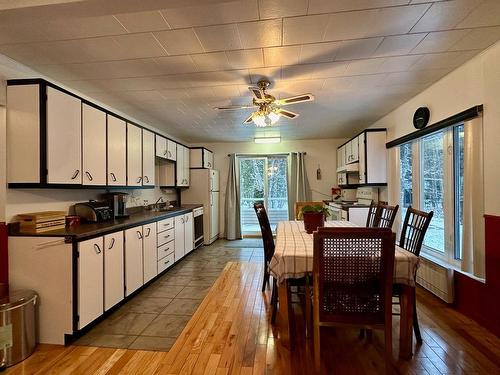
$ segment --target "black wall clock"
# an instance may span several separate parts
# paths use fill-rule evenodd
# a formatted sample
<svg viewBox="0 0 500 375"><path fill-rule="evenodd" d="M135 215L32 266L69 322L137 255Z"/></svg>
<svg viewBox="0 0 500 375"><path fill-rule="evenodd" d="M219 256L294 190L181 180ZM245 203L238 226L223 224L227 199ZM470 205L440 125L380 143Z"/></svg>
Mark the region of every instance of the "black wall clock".
<svg viewBox="0 0 500 375"><path fill-rule="evenodd" d="M430 112L428 108L426 107L419 107L415 112L413 118L413 124L415 128L420 129L424 128L428 123L430 118Z"/></svg>

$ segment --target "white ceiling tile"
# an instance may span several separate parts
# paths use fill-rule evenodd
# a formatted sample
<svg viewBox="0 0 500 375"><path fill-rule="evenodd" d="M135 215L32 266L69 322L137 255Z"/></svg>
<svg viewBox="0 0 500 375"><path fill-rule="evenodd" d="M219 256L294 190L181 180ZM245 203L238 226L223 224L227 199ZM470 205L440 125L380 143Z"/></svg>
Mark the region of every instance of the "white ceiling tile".
<svg viewBox="0 0 500 375"><path fill-rule="evenodd" d="M409 0L329 0L327 1L323 0L309 0L309 5L308 14L342 12L347 11L369 9L373 8L403 5L408 4Z"/></svg>
<svg viewBox="0 0 500 375"><path fill-rule="evenodd" d="M130 32L137 32L156 31L170 29L170 27L162 15L160 11L143 11L145 12L124 13L115 15L119 22Z"/></svg>
<svg viewBox="0 0 500 375"><path fill-rule="evenodd" d="M113 37L119 46L122 58L127 59L149 57L164 56L166 53L163 47L151 33L140 33L136 34L121 35Z"/></svg>
<svg viewBox="0 0 500 375"><path fill-rule="evenodd" d="M58 40L84 38L124 34L128 31L112 16L95 16L93 17L74 17L54 18L44 23L44 31L50 40Z"/></svg>
<svg viewBox="0 0 500 375"><path fill-rule="evenodd" d="M455 0L453 1L443 1L434 3L431 7L419 21L412 30L412 32L420 32L446 30L454 28L456 24L463 20L482 0Z"/></svg>
<svg viewBox="0 0 500 375"><path fill-rule="evenodd" d="M281 18L285 17L305 15L307 12L308 4L308 0L259 0L259 11L261 19L277 18Z"/></svg>
<svg viewBox="0 0 500 375"><path fill-rule="evenodd" d="M411 51L425 38L426 34L422 33L423 34L413 34L393 36L389 36L384 38L382 43L378 47L373 55L374 57L391 56L395 56L408 54Z"/></svg>
<svg viewBox="0 0 500 375"><path fill-rule="evenodd" d="M430 5L425 4L407 6L395 7L358 11L338 13L331 14L325 34L324 39L329 41L351 39L400 34L407 33L425 12Z"/></svg>
<svg viewBox="0 0 500 375"><path fill-rule="evenodd" d="M391 72L405 71L409 69L418 62L422 59L422 55L409 55L405 56L388 57L383 59L383 63L380 68L378 72L384 73Z"/></svg>
<svg viewBox="0 0 500 375"><path fill-rule="evenodd" d="M232 69L237 69L256 68L264 66L264 57L262 49L258 48L259 49L252 49L231 51L227 51L226 55L229 61L229 63Z"/></svg>
<svg viewBox="0 0 500 375"><path fill-rule="evenodd" d="M283 66L281 70L283 79L291 81L294 80L307 80L313 78L313 74L317 68L321 64L306 64L302 65L297 65Z"/></svg>
<svg viewBox="0 0 500 375"><path fill-rule="evenodd" d="M477 7L463 20L456 27L464 28L471 27L475 27L496 26L500 25L500 1L496 0L485 0Z"/></svg>
<svg viewBox="0 0 500 375"><path fill-rule="evenodd" d="M412 70L437 69L446 68L453 68L461 65L472 57L480 51L478 50L476 51L448 52L442 53L424 55L417 63L410 68Z"/></svg>
<svg viewBox="0 0 500 375"><path fill-rule="evenodd" d="M378 46L380 45L384 38L380 37L378 38L374 38L353 40L342 42L340 50L334 59L338 60L347 60L363 58L371 57L377 49Z"/></svg>
<svg viewBox="0 0 500 375"><path fill-rule="evenodd" d="M239 22L259 20L257 1L251 1L243 0L241 1L228 1L185 7L179 7L162 10L163 14L172 28L181 28L197 26L204 26Z"/></svg>
<svg viewBox="0 0 500 375"><path fill-rule="evenodd" d="M249 69L249 76L251 84L256 84L259 80L264 79L268 79L272 83L284 78L282 74L282 69L279 67L274 67L270 68L265 68Z"/></svg>
<svg viewBox="0 0 500 375"><path fill-rule="evenodd" d="M309 16L286 18L283 19L283 45L311 43L320 42L324 40L325 31L329 21L329 15L317 15L313 16Z"/></svg>
<svg viewBox="0 0 500 375"><path fill-rule="evenodd" d="M432 32L427 35L419 45L414 48L411 52L420 54L429 53L444 52L448 50L455 44L466 36L470 31L468 28L463 30L452 30L448 31Z"/></svg>
<svg viewBox="0 0 500 375"><path fill-rule="evenodd" d="M303 44L300 53L300 63L304 64L307 63L314 63L331 62L337 58L338 54L342 48L344 42L322 42L324 43Z"/></svg>
<svg viewBox="0 0 500 375"><path fill-rule="evenodd" d="M159 57L154 59L158 66L158 70L163 74L176 74L194 72L198 70L196 66L190 56L173 56Z"/></svg>
<svg viewBox="0 0 500 375"><path fill-rule="evenodd" d="M280 47L264 48L264 61L266 66L294 65L299 63L299 57L301 49L301 46L283 46L285 47Z"/></svg>
<svg viewBox="0 0 500 375"><path fill-rule="evenodd" d="M488 47L499 40L500 40L500 26L493 27L472 29L471 31L460 40L452 46L450 47L450 51L466 50L477 49L483 49Z"/></svg>
<svg viewBox="0 0 500 375"><path fill-rule="evenodd" d="M191 56L194 62L200 71L208 71L227 70L231 68L230 64L225 52L215 52L211 53L197 54Z"/></svg>
<svg viewBox="0 0 500 375"><path fill-rule="evenodd" d="M358 60L350 62L346 70L346 75L370 74L379 73L382 65L385 59L379 58L381 59L370 59Z"/></svg>
<svg viewBox="0 0 500 375"><path fill-rule="evenodd" d="M400 72L389 73L385 75L384 79L377 85L380 86L403 85L409 85L417 83L420 84L425 84L434 82L450 72L452 68L446 68L442 69L419 70Z"/></svg>
<svg viewBox="0 0 500 375"><path fill-rule="evenodd" d="M346 75L346 71L348 64L347 62L333 62L329 63L314 64L316 65L311 75L312 78L325 78L336 77Z"/></svg>
<svg viewBox="0 0 500 375"><path fill-rule="evenodd" d="M241 49L242 45L236 24L229 24L227 25L220 25L195 28L195 31L205 51L209 52L214 51L219 51Z"/></svg>
<svg viewBox="0 0 500 375"><path fill-rule="evenodd" d="M242 23L237 25L242 46L246 49L250 48L269 47L281 45L282 27L282 23L281 19L270 20Z"/></svg>
<svg viewBox="0 0 500 375"><path fill-rule="evenodd" d="M199 53L204 52L203 48L193 29L182 29L180 30L175 30L156 32L154 34L155 36L161 44L170 55L177 55L195 53Z"/></svg>

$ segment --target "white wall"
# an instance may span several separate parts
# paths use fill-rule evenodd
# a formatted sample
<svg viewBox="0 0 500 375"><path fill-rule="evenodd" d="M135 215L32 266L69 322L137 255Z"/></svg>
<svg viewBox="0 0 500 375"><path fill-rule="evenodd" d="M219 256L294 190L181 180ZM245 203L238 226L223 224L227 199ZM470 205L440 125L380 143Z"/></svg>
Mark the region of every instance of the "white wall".
<svg viewBox="0 0 500 375"><path fill-rule="evenodd" d="M317 140L308 140L284 141L279 144L256 144L252 142L241 142L209 143L193 145L191 146L203 146L209 149L215 153L214 161L215 169L220 170L220 231L224 234L224 223L225 193L227 182L229 159L227 155L231 153L260 154L299 151L307 153L305 160L308 178L312 193L312 200L323 200L331 197L331 188L336 185L336 148L347 140L345 139L319 139ZM322 180L316 180L316 171L319 165L322 172Z"/></svg>
<svg viewBox="0 0 500 375"><path fill-rule="evenodd" d="M372 127L388 127L388 141L402 136L415 130L412 125L412 119L414 111L421 106L429 107L431 114L430 124L434 123L476 105L483 104L484 108L483 122L484 138L484 166L485 214L500 215L500 72L500 41L451 73L372 125ZM393 204L397 198L390 187L398 185L396 174L391 173L389 183L389 196ZM393 160L389 160L389 165L395 165Z"/></svg>

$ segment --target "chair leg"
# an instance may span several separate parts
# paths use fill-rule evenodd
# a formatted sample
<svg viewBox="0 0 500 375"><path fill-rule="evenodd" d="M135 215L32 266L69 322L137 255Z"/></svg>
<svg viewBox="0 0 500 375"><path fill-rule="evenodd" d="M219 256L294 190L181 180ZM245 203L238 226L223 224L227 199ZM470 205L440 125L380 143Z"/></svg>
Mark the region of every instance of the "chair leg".
<svg viewBox="0 0 500 375"><path fill-rule="evenodd" d="M321 354L320 341L320 327L318 323L315 318L314 327L314 353L315 369L318 374L321 372L321 358L320 352Z"/></svg>
<svg viewBox="0 0 500 375"><path fill-rule="evenodd" d="M385 366L386 374L391 375L389 374L393 374L393 370L392 361L393 363L392 354L392 325L390 324L386 324L384 328L385 356Z"/></svg>
<svg viewBox="0 0 500 375"><path fill-rule="evenodd" d="M277 282L275 278L273 278L272 292L271 299L272 312L271 323L274 325L276 321L277 312L278 308L278 299Z"/></svg>
<svg viewBox="0 0 500 375"><path fill-rule="evenodd" d="M418 321L416 303L416 296L415 299L413 309L413 326L417 343L420 344L422 344L422 339Z"/></svg>
<svg viewBox="0 0 500 375"><path fill-rule="evenodd" d="M264 275L263 279L262 292L264 292L266 287L266 283L269 284L269 274L267 261L264 261Z"/></svg>

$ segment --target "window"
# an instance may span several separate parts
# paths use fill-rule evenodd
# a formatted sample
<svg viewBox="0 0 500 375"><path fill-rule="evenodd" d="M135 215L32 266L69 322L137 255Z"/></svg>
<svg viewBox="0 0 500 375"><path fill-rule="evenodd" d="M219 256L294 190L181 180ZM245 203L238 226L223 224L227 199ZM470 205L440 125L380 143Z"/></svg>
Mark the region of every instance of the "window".
<svg viewBox="0 0 500 375"><path fill-rule="evenodd" d="M413 182L412 170L413 172L412 163L412 143L407 143L400 146L400 174L401 184L400 195L401 217L402 217L401 226L405 217L407 208L412 205L412 195L413 190L412 186Z"/></svg>
<svg viewBox="0 0 500 375"><path fill-rule="evenodd" d="M422 252L430 254L450 263L455 263L462 258L463 214L464 130L464 125L460 124L441 131L430 134L412 142L403 144L399 147L400 169L400 201L402 220L406 213L406 209L411 205L426 212L433 211L434 215L424 240Z"/></svg>

